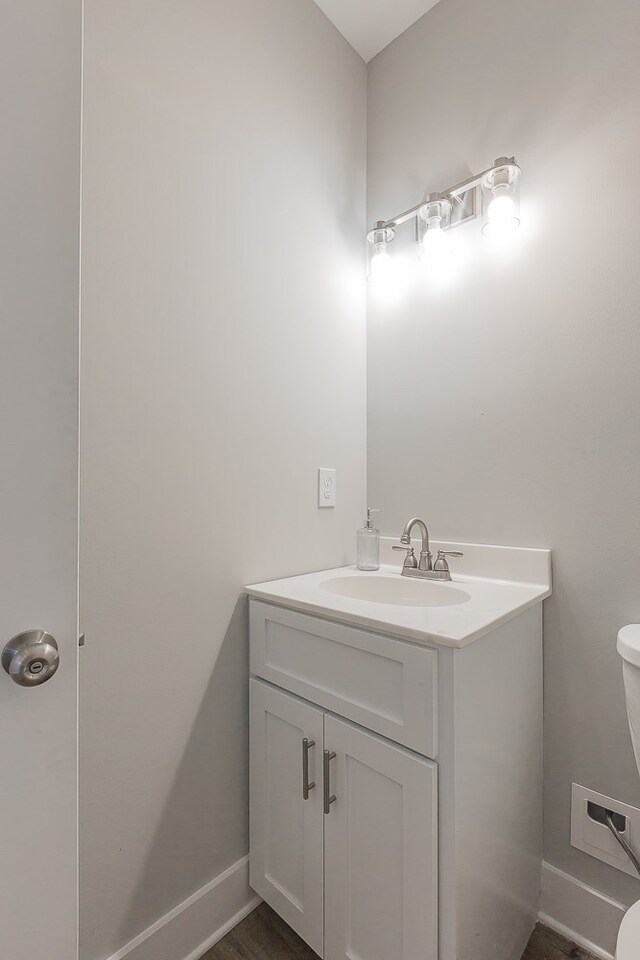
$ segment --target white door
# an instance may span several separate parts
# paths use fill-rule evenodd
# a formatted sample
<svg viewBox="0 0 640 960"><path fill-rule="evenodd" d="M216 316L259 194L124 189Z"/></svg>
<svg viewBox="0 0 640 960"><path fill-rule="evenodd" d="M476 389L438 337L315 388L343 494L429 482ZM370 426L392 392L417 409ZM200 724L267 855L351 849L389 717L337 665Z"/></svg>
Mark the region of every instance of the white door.
<svg viewBox="0 0 640 960"><path fill-rule="evenodd" d="M323 712L305 702L253 678L250 683L251 713L250 812L251 851L250 880L252 888L322 957L323 951L323 836L322 767Z"/></svg>
<svg viewBox="0 0 640 960"><path fill-rule="evenodd" d="M20 686L0 667L0 960L73 960L77 955L77 534L78 356L81 38L81 0L5 0L0 6L0 113L2 120L0 172L0 652L12 637L29 630L49 631L59 646L60 670L40 685ZM39 644L40 657L29 644L10 661L16 678L34 682L46 676L45 660L54 659L55 647Z"/></svg>
<svg viewBox="0 0 640 960"><path fill-rule="evenodd" d="M325 749L336 756L329 761L330 778L327 784L329 795L335 797L325 817L325 960L437 960L437 765L347 722L325 716Z"/></svg>

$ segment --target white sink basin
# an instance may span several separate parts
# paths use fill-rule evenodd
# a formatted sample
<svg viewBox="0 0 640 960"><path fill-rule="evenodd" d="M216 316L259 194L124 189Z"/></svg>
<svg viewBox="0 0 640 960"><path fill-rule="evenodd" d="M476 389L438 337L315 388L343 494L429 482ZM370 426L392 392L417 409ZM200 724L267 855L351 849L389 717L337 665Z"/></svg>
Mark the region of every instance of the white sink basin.
<svg viewBox="0 0 640 960"><path fill-rule="evenodd" d="M326 580L319 584L322 589L330 593L358 600L377 603L417 607L438 607L462 604L470 600L470 594L454 586L450 583L410 579L399 575L395 577L377 576L357 576L339 577Z"/></svg>

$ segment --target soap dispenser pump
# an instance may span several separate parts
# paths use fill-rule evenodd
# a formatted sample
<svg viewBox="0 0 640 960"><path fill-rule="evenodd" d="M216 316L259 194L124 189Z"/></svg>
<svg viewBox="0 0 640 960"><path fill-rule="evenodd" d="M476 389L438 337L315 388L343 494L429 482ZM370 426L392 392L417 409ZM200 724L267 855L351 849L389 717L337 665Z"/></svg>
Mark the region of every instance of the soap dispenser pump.
<svg viewBox="0 0 640 960"><path fill-rule="evenodd" d="M357 531L357 569L365 571L373 571L378 570L380 566L379 559L379 553L380 531L373 527L371 515L381 511L375 508L367 508L367 515L365 525Z"/></svg>

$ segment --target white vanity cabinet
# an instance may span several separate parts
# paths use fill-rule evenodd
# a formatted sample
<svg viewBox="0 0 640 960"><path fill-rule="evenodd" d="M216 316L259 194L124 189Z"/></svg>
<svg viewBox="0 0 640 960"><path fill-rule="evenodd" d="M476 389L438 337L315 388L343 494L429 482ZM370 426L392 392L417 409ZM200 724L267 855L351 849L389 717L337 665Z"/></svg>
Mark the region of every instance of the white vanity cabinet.
<svg viewBox="0 0 640 960"><path fill-rule="evenodd" d="M534 923L540 883L541 831L542 691L541 604L533 606L465 647L411 642L358 626L254 598L250 599L251 695L250 884L323 960L519 960Z"/></svg>

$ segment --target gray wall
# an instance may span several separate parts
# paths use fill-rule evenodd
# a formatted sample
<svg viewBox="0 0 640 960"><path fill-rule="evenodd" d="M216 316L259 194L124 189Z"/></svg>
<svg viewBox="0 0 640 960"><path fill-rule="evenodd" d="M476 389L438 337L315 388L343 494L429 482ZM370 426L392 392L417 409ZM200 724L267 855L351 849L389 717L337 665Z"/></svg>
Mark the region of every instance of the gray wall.
<svg viewBox="0 0 640 960"><path fill-rule="evenodd" d="M623 623L640 620L640 448L639 441L640 366L640 196L635 184L640 156L639 4L625 0L566 2L551 0L444 0L371 62L369 76L369 221L389 216L419 200L424 192L444 187L490 164L499 155L515 153L523 168L523 229L511 257L496 257L470 227L468 256L457 282L440 291L412 282L393 308L369 301L369 501L383 508L383 531L394 536L413 513L425 516L437 538L551 547L554 552L554 596L546 605L546 859L626 903L638 898L639 884L569 846L570 782L576 780L619 799L640 804L640 786L626 726L620 665L615 652L616 631Z"/></svg>
<svg viewBox="0 0 640 960"><path fill-rule="evenodd" d="M104 958L247 852L247 660L245 604L238 599L245 583L343 563L351 557L365 491L365 331L363 265L366 67L310 0L244 1L86 0L83 258L81 623L88 640L82 654L81 723L82 958ZM338 505L335 511L316 509L316 467L338 468Z"/></svg>

